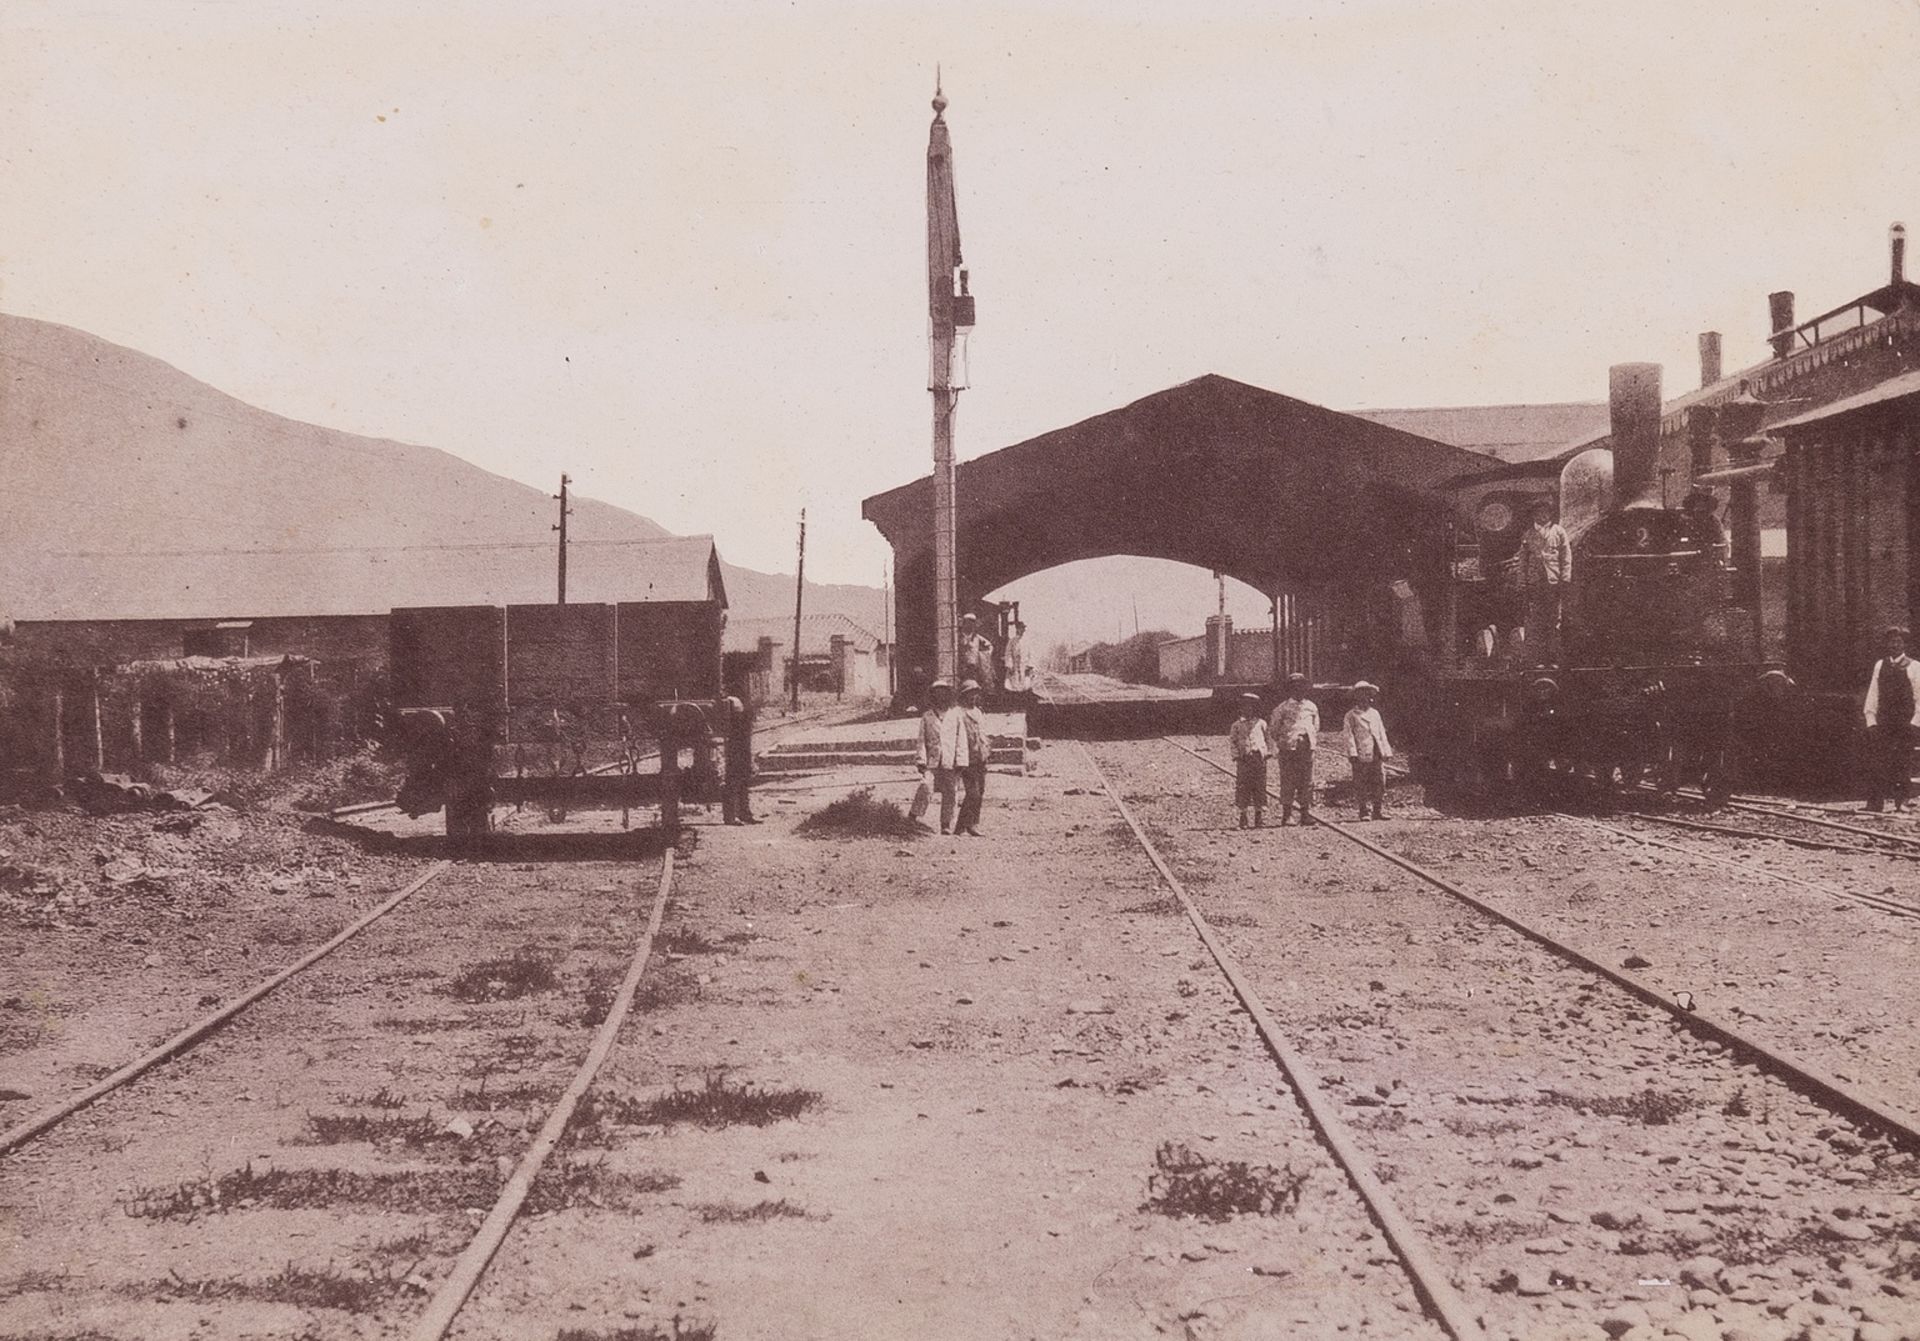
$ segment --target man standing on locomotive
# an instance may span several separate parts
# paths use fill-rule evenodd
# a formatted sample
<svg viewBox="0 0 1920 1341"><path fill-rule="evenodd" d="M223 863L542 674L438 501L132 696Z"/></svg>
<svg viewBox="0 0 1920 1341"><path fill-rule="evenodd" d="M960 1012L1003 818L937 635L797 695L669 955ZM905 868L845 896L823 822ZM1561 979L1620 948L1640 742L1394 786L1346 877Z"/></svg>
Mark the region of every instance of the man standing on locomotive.
<svg viewBox="0 0 1920 1341"><path fill-rule="evenodd" d="M994 643L979 632L979 623L976 615L969 613L962 617L959 653L961 678L974 680L982 685L999 683L994 671Z"/></svg>
<svg viewBox="0 0 1920 1341"><path fill-rule="evenodd" d="M1525 598L1524 626L1529 661L1537 665L1559 664L1560 635L1565 593L1572 577L1572 547L1567 532L1554 519L1552 504L1544 498L1534 503L1532 511L1533 524L1522 538L1519 560L1521 582Z"/></svg>
<svg viewBox="0 0 1920 1341"><path fill-rule="evenodd" d="M1862 709L1868 736L1867 761L1870 811L1882 812L1885 800L1891 795L1896 810L1904 810L1908 795L1914 742L1920 721L1920 664L1905 654L1909 631L1895 626L1885 631L1885 655L1873 668Z"/></svg>

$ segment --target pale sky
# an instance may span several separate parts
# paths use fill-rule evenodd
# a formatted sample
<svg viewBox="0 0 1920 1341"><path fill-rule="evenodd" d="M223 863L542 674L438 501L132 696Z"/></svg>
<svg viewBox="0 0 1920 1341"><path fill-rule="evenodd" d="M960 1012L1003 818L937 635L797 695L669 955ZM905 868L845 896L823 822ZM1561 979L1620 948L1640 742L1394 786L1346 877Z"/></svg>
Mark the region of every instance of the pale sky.
<svg viewBox="0 0 1920 1341"><path fill-rule="evenodd" d="M0 309L73 325L157 356L241 399L302 420L441 447L505 475L551 488L566 469L581 490L685 532L712 531L732 561L791 572L795 514L809 508L808 575L877 583L888 549L859 513L859 499L926 472L924 151L935 62L945 69L963 241L981 311L956 436L963 461L1211 370L1336 408L1603 398L1609 362L1660 360L1671 392L1695 384L1695 332L1722 329L1730 368L1763 355L1768 290L1794 289L1807 316L1884 282L1886 224L1920 219L1920 121L1913 108L1920 11L1910 0L1295 3L565 4L112 0L10 0L0 11Z"/></svg>

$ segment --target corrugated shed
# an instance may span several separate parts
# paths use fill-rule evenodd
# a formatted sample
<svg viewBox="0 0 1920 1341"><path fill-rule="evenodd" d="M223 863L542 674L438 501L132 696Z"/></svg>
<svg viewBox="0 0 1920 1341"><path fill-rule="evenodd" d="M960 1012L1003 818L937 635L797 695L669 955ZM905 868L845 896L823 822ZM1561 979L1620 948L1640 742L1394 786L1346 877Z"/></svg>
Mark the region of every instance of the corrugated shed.
<svg viewBox="0 0 1920 1341"><path fill-rule="evenodd" d="M244 617L381 615L396 607L540 604L555 600L557 550L550 544L437 546L297 551L208 551L142 554L91 552L0 551L0 610L18 621L203 620ZM568 547L568 598L577 603L727 600L712 536L692 536L650 541L576 542Z"/></svg>

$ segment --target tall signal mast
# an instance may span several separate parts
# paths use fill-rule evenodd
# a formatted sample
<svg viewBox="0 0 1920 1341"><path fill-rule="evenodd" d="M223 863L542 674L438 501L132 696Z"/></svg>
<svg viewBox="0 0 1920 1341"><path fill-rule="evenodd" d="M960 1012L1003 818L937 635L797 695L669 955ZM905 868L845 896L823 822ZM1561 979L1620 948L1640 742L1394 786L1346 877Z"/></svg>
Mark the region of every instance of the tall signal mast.
<svg viewBox="0 0 1920 1341"><path fill-rule="evenodd" d="M937 76L927 155L927 217L930 353L928 385L933 404L933 454L936 674L951 681L958 672L958 611L956 473L953 440L953 419L959 391L967 385L961 339L974 323L974 305L962 259L955 200L952 151L943 114L947 104Z"/></svg>

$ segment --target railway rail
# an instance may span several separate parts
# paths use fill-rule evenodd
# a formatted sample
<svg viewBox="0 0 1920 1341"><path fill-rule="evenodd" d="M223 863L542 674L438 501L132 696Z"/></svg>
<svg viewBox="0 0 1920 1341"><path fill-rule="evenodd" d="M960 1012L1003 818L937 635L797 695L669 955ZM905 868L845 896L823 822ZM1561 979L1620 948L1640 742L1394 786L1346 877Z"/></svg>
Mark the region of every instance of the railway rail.
<svg viewBox="0 0 1920 1341"><path fill-rule="evenodd" d="M676 854L670 846L662 854L657 882L643 924L626 959L625 970L584 1055L505 1180L490 1206L406 1334L415 1341L437 1341L448 1333L516 1223L580 1106L614 1049L619 1032L628 1019L657 944L663 918L674 888ZM75 1114L195 1047L252 1006L349 943L444 875L454 863L439 860L313 951L268 978L222 1009L217 1010L80 1092L0 1134L0 1154L13 1152L54 1130Z"/></svg>
<svg viewBox="0 0 1920 1341"><path fill-rule="evenodd" d="M178 1057L299 974L314 966L421 891L449 868L449 861L438 861L383 902L305 956L259 983L234 1001L206 1015L153 1048L126 1063L93 1084L0 1133L0 1156L10 1153L52 1129L101 1098L135 1080L162 1063Z"/></svg>
<svg viewBox="0 0 1920 1341"><path fill-rule="evenodd" d="M1812 1102L1814 1115L1823 1110L1884 1138L1890 1147L1910 1153L1920 1149L1920 1119L1848 1081L1835 1076L1685 999L1674 999L1626 973L1618 971L1504 906L1471 892L1344 824L1319 817L1319 823L1329 832L1379 858L1543 950L1564 967L1602 980L1640 1006L1653 1007L1694 1036L1728 1050L1733 1058L1786 1085ZM1231 771L1181 742L1165 737L1165 741L1208 768L1222 772ZM1129 815L1128 823L1144 846L1149 843L1138 821ZM1165 862L1150 852L1157 869ZM1192 899L1182 893L1182 905L1192 905ZM1199 913L1189 906L1189 916L1198 919ZM1262 1019L1263 1035L1271 1027Z"/></svg>
<svg viewBox="0 0 1920 1341"><path fill-rule="evenodd" d="M1750 1055L1828 1103L1833 1110L1873 1126L1902 1144L1920 1150L1920 1117L1896 1110L1808 1063L1777 1050L1706 1011L1669 998L1558 939L1549 932L1508 909L1473 894L1423 866L1368 839L1346 825L1320 815L1316 823L1384 859L1444 893L1512 929L1561 958L1601 975L1647 1004L1660 1008L1689 1030ZM1664 847L1708 863L1781 880L1832 897L1850 898L1901 916L1920 917L1920 907L1773 872L1563 812L1547 812L1653 846ZM1170 736L1161 738L1212 769L1231 775L1231 770Z"/></svg>
<svg viewBox="0 0 1920 1341"><path fill-rule="evenodd" d="M1082 749L1107 794L1165 885L1178 901L1200 939L1255 1024L1260 1037L1294 1089L1318 1133L1367 1206L1403 1264L1419 1296L1448 1335L1459 1341L1482 1341L1486 1333L1411 1221L1400 1211L1367 1160L1312 1067L1288 1041L1244 973L1093 756L1083 745Z"/></svg>

